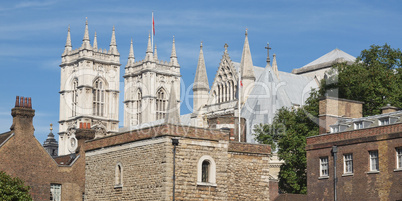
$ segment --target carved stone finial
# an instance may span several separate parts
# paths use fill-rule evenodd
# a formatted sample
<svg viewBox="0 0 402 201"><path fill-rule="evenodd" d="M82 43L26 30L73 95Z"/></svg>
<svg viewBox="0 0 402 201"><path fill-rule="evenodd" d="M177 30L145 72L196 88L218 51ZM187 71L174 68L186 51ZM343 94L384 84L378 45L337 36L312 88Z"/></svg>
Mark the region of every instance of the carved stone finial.
<svg viewBox="0 0 402 201"><path fill-rule="evenodd" d="M266 60L267 64L270 64L270 57L269 53L270 49L273 49L269 47L269 43L267 41L267 46L264 48L267 49L267 59Z"/></svg>
<svg viewBox="0 0 402 201"><path fill-rule="evenodd" d="M228 51L228 46L226 42L224 46L225 50L225 53L229 52Z"/></svg>
<svg viewBox="0 0 402 201"><path fill-rule="evenodd" d="M52 133L53 127L52 129L53 124L51 122L50 126L50 130Z"/></svg>

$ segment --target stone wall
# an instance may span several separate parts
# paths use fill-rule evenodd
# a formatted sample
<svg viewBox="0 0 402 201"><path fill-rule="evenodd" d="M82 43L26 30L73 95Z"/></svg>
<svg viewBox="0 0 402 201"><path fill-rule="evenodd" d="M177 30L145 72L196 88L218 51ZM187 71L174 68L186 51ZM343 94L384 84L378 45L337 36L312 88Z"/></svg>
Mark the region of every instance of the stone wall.
<svg viewBox="0 0 402 201"><path fill-rule="evenodd" d="M222 131L189 127L185 127L185 133L183 127L171 125L161 125L146 129L148 134L144 134L144 129L89 141L86 144L86 200L173 200L173 151L172 138L178 138L180 144L176 146L175 167L176 178L175 185L175 200L268 200L269 196L268 175L268 167L270 147L266 145L252 145L245 143L233 143L228 140L228 133ZM201 182L198 178L200 161L204 157L210 157L215 162L216 168L215 174L216 182ZM121 163L123 171L123 184L120 188L115 186L115 166Z"/></svg>
<svg viewBox="0 0 402 201"><path fill-rule="evenodd" d="M85 184L87 188L86 195L86 200L92 200L96 201L107 200L167 200L167 194L171 195L167 190L167 183L171 178L172 175L167 175L168 165L171 161L167 153L172 151L170 148L171 143L169 138L156 138L154 139L144 140L126 144L125 145L87 152L86 159L86 179ZM123 177L122 182L122 186L116 186L116 168L117 164L121 164Z"/></svg>

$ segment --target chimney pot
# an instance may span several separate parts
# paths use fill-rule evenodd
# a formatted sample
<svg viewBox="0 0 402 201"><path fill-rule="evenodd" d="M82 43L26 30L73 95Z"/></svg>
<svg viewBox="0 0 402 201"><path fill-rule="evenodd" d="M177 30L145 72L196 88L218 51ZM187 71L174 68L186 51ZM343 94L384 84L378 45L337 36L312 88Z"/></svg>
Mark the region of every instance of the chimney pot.
<svg viewBox="0 0 402 201"><path fill-rule="evenodd" d="M16 96L16 98L15 107L19 107L19 96Z"/></svg>
<svg viewBox="0 0 402 201"><path fill-rule="evenodd" d="M25 97L24 107L27 108L28 106L28 99L29 98Z"/></svg>
<svg viewBox="0 0 402 201"><path fill-rule="evenodd" d="M24 97L20 97L20 102L19 106L22 107L23 107L24 103Z"/></svg>

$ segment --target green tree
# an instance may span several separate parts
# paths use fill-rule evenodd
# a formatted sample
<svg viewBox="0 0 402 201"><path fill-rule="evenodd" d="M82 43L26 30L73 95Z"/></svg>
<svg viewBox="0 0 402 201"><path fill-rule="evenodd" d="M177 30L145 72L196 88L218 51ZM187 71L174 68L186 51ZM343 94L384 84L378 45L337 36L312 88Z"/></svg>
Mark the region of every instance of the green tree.
<svg viewBox="0 0 402 201"><path fill-rule="evenodd" d="M278 146L278 158L286 162L280 167L279 178L279 186L280 190L287 193L306 194L307 190L306 169L306 153L305 149L306 143L306 137L317 135L319 130L317 124L313 122L311 117L318 116L318 97L319 93L317 91L313 91L306 102L306 106L298 109L282 108L278 110L274 118L272 125L259 125L255 127L256 139L261 143L270 144L273 150Z"/></svg>
<svg viewBox="0 0 402 201"><path fill-rule="evenodd" d="M14 178L8 175L4 172L0 170L0 200L9 201L31 201L32 199L29 192L30 188L29 186L25 186L23 181L20 179L16 177Z"/></svg>
<svg viewBox="0 0 402 201"><path fill-rule="evenodd" d="M325 92L336 89L339 94L334 94L338 97L347 99L356 100L364 102L363 107L363 116L369 116L379 114L381 113L380 108L388 104L398 107L402 107L402 70L401 66L402 56L400 49L394 49L386 44L382 46L372 45L370 49L362 51L355 63L351 65L347 65L343 63L334 66L333 71L335 75L328 80L324 80L323 86ZM328 93L331 97L333 94Z"/></svg>

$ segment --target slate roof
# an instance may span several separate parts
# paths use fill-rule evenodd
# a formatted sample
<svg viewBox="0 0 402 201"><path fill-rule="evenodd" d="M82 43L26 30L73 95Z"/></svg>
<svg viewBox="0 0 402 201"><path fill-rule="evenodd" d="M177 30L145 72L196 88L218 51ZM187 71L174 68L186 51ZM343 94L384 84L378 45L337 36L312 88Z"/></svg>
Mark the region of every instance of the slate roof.
<svg viewBox="0 0 402 201"><path fill-rule="evenodd" d="M279 78L274 74L272 66L268 66L265 68L255 67L255 71L256 75L259 75L255 83L254 87L249 96L241 111L241 116L247 120L247 141L255 144L253 133L254 125L262 123L264 124L268 123L272 123L275 113L279 109L283 107L291 107L295 105L304 105L305 100L307 99L312 88L317 88L318 86L314 79L305 76L292 74L285 72L279 72Z"/></svg>
<svg viewBox="0 0 402 201"><path fill-rule="evenodd" d="M330 67L335 63L339 63L344 62L350 63L350 64L355 62L356 58L353 56L337 48L304 66L298 69L293 69L292 73L297 74L299 74L323 68Z"/></svg>
<svg viewBox="0 0 402 201"><path fill-rule="evenodd" d="M71 165L78 157L76 154L67 154L69 155L64 155L55 157L53 158L56 162L58 165L67 166Z"/></svg>

